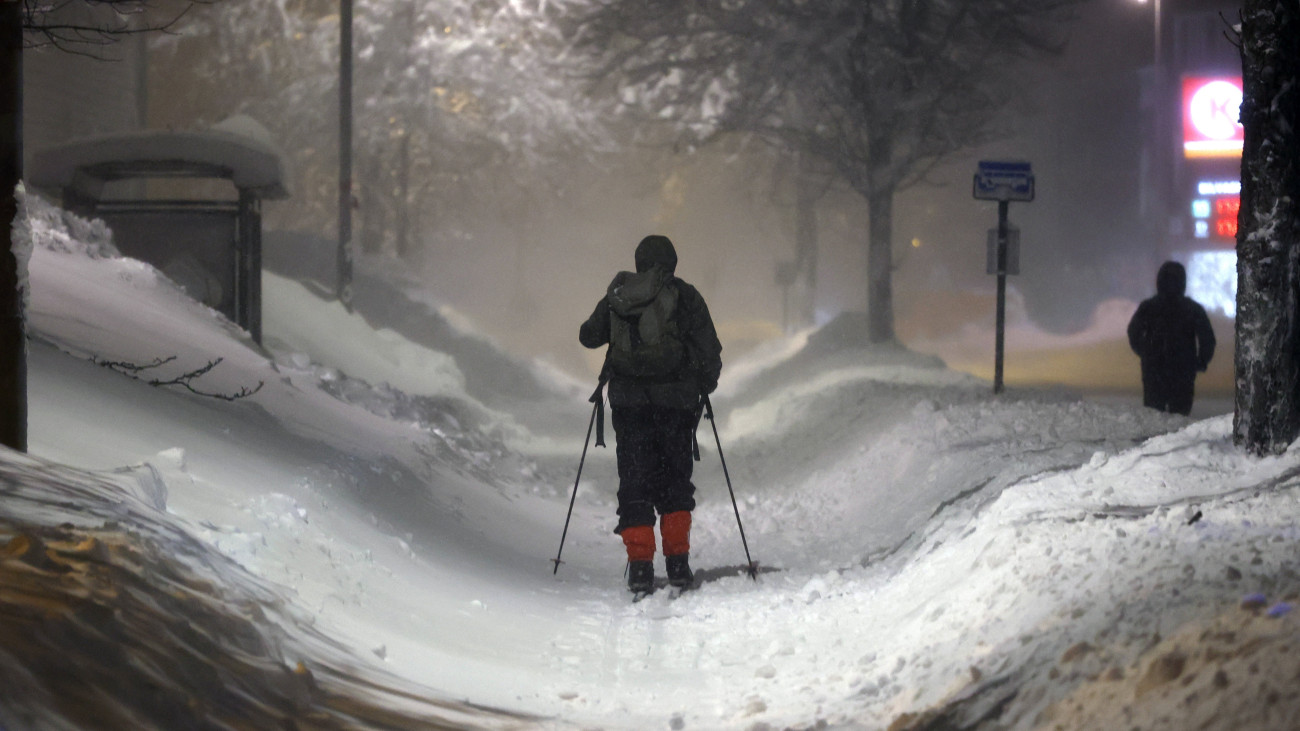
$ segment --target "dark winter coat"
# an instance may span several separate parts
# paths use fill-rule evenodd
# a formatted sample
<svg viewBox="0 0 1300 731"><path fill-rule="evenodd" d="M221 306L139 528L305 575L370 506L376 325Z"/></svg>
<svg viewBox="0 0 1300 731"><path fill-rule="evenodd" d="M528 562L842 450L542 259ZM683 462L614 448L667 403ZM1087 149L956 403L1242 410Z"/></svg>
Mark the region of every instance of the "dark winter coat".
<svg viewBox="0 0 1300 731"><path fill-rule="evenodd" d="M648 405L695 410L700 402L700 397L713 392L716 388L721 369L721 345L704 299L695 287L674 276L664 286L676 288L677 300L672 317L685 349L685 360L677 373L669 377L649 381L609 373L609 400L612 407ZM608 295L601 299L588 319L580 326L579 341L587 348L598 348L609 344L611 328L611 311ZM671 243L665 237L649 237L636 251L636 268L639 273L658 265L671 273L675 268L678 259Z"/></svg>
<svg viewBox="0 0 1300 731"><path fill-rule="evenodd" d="M1157 274L1157 295L1141 302L1126 330L1131 348L1140 357L1144 383L1157 380L1169 382L1192 381L1198 371L1205 371L1214 354L1216 339L1206 312L1202 306L1185 296L1186 274L1182 264L1166 261Z"/></svg>

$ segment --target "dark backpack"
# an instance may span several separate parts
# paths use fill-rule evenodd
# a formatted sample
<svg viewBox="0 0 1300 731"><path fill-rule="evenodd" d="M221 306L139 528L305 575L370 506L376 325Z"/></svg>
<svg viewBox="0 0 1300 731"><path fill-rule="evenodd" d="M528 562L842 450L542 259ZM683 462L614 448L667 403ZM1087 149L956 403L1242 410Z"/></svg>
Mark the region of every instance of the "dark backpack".
<svg viewBox="0 0 1300 731"><path fill-rule="evenodd" d="M655 267L645 272L620 272L610 284L607 294L611 317L608 361L613 374L625 377L650 380L670 380L680 372L685 360L685 348L675 316L679 295L677 288L672 285L672 274L659 267Z"/></svg>

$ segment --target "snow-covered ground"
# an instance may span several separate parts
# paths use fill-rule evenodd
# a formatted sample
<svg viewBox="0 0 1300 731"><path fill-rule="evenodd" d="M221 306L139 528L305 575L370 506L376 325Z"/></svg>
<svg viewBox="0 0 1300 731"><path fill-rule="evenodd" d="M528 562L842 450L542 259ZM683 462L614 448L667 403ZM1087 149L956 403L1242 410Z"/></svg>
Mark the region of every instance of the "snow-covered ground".
<svg viewBox="0 0 1300 731"><path fill-rule="evenodd" d="M488 405L471 394L489 373L513 373L482 362L493 347L415 291L406 300L460 335L447 349L350 313L285 277L265 276L265 350L140 262L113 257L97 232L32 199L30 457L0 452L4 524L57 523L79 510L69 500L19 501L103 478L95 498L123 508L83 511L77 525L145 521L178 556L199 556L214 596L248 587L241 602L283 602L266 622L285 637L282 661L308 670L347 667L351 677L397 688L444 705L446 725L630 729L1067 727L1286 728L1300 725L1300 703L1286 689L1300 663L1281 648L1300 640L1288 602L1295 598L1300 454L1252 458L1231 446L1229 416L1198 421L1028 389L992 397L987 383L900 348L846 346L831 326L762 348L728 367L713 402L757 581L742 573L746 558L712 431L702 424L692 559L703 585L675 599L663 591L633 605L624 586L624 554L613 529L616 480L611 449L589 450L559 568L552 570L590 414L584 387L539 366L529 372L537 387ZM0 716L11 730L38 717L73 719L56 694L26 697L24 716ZM24 688L51 682L30 666Z"/></svg>

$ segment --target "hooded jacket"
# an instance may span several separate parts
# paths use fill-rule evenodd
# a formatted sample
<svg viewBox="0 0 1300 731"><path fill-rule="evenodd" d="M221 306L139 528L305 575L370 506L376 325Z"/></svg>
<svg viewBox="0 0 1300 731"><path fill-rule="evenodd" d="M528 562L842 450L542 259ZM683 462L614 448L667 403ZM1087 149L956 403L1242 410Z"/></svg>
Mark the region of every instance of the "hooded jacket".
<svg viewBox="0 0 1300 731"><path fill-rule="evenodd" d="M1196 371L1205 371L1214 353L1216 341L1209 319L1203 307L1184 295L1186 284L1186 271L1180 263L1170 261L1162 265L1157 274L1157 295L1141 302L1126 330L1131 348L1140 357L1144 379L1194 380Z"/></svg>
<svg viewBox="0 0 1300 731"><path fill-rule="evenodd" d="M652 405L693 410L697 408L701 397L715 391L721 368L721 345L705 301L696 288L673 275L677 262L677 255L671 242L666 236L651 235L640 241L634 256L637 272L646 272L657 266L669 275L665 286L676 289L677 301L672 314L685 351L684 363L675 375L667 380L646 381L607 372L609 379L609 399L612 406ZM608 293L597 304L590 317L580 326L579 341L587 348L598 348L610 344L611 312ZM611 286L621 280L617 276Z"/></svg>

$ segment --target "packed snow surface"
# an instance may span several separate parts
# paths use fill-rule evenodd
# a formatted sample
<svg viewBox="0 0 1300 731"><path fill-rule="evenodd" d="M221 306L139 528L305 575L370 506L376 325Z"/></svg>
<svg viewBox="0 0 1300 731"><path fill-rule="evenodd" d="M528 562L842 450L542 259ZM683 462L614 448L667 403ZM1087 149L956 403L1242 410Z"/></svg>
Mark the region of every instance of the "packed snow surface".
<svg viewBox="0 0 1300 731"><path fill-rule="evenodd" d="M1252 458L1231 445L1229 416L1197 421L1035 390L992 396L988 384L896 346L844 347L816 332L773 344L724 369L716 426L702 423L691 558L702 584L677 598L662 590L635 604L625 589L623 546L613 533L616 481L612 449L588 448L558 571L554 565L591 412L583 391L541 367L535 377L548 387L514 409L470 397L457 358L317 298L294 280L270 275L265 279L266 349L138 260L118 258L99 241L70 245L84 225L29 197L31 254L30 451L35 458L104 473L133 465L149 509L287 597L286 633L302 618L349 652L359 667L402 678L430 695L542 718L536 724L615 729L704 729L805 727L882 728L946 708L1024 728L1054 717L1052 705L1109 667L1125 667L1186 621L1209 621L1257 592L1266 611L1294 591L1300 455ZM1295 637L1294 617L1277 608L1274 631ZM747 577L741 522L758 579ZM720 466L719 441L729 469L735 508Z"/></svg>

